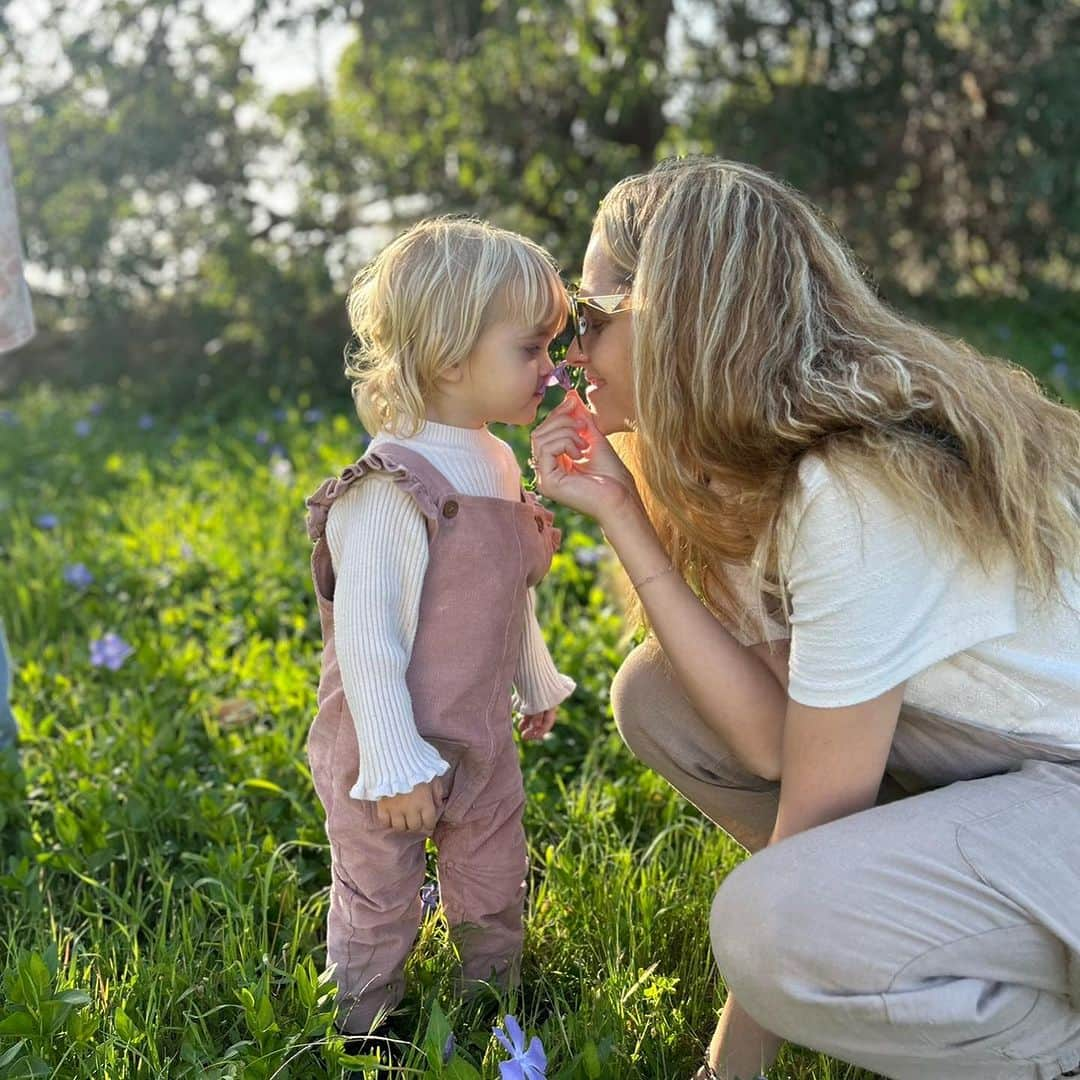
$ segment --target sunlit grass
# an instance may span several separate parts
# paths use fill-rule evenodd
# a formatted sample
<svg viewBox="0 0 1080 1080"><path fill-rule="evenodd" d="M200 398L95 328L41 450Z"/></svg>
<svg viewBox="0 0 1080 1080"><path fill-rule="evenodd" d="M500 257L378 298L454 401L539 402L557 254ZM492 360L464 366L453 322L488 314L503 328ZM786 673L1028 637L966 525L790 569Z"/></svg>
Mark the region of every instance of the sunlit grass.
<svg viewBox="0 0 1080 1080"><path fill-rule="evenodd" d="M250 417L226 423L195 415L139 423L145 409L106 392L57 395L41 389L4 403L0 419L0 607L13 648L23 773L0 769L0 1077L312 1077L340 1075L341 1042L332 1032L326 986L320 984L329 856L303 749L318 677L320 631L310 592L302 500L321 478L361 453L358 428L345 412L320 418L253 400ZM523 748L532 867L521 998L462 1006L451 998L451 948L440 918L426 922L409 968L410 989L396 1028L412 1044L397 1075L425 1075L422 1047L438 999L456 1033L460 1056L491 1078L502 1055L490 1025L508 1009L545 1042L553 1076L687 1078L700 1060L722 996L708 948L707 913L715 887L741 856L739 850L623 748L611 724L606 691L623 652L621 622L591 554L601 539L590 523L559 510L564 545L541 592L542 618L555 659L580 685L547 742ZM771 1075L799 1080L852 1080L867 1073L791 1048ZM90 642L112 631L135 650L116 672L90 665ZM78 587L64 580L65 567L82 562L94 581ZM1071 385L1057 348L1044 368ZM1069 364L1078 343L1053 340ZM524 461L526 433L511 435Z"/></svg>

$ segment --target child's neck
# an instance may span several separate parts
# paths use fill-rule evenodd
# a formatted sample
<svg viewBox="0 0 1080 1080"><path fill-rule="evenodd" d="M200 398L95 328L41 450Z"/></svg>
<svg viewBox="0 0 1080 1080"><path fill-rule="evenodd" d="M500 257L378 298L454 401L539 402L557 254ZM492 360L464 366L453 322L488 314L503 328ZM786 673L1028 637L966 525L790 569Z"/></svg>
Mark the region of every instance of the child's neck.
<svg viewBox="0 0 1080 1080"><path fill-rule="evenodd" d="M486 422L470 414L467 409L452 401L444 400L440 402L429 403L425 411L426 419L447 426L479 430L485 427Z"/></svg>

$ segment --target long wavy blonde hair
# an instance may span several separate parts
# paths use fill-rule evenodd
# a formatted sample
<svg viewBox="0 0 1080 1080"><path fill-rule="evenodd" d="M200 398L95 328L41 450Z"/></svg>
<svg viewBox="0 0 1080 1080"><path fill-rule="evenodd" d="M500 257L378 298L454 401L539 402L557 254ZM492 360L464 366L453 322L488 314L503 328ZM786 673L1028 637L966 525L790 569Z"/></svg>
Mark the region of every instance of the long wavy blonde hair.
<svg viewBox="0 0 1080 1080"><path fill-rule="evenodd" d="M807 454L819 455L845 482L876 481L940 537L957 542L987 566L1008 549L1031 586L1045 596L1055 591L1059 569L1076 567L1080 553L1080 413L1048 400L1030 373L902 317L880 301L834 228L803 196L759 169L720 159L669 161L613 187L602 203L593 229L599 243L630 289L634 314L633 372L637 430L620 438L618 448L637 479L648 511L676 567L717 614L744 627L754 614L739 609L723 568L730 563L749 565L756 588L782 597L782 553L789 541L798 465ZM641 607L633 601L631 614L644 622Z"/></svg>

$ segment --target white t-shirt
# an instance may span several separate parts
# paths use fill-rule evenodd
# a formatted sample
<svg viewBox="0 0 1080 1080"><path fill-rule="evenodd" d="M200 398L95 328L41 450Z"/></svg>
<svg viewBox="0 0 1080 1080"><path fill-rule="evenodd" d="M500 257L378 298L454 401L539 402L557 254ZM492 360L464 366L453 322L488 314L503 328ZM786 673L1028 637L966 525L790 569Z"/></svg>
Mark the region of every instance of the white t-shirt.
<svg viewBox="0 0 1080 1080"><path fill-rule="evenodd" d="M1073 567L1060 573L1061 593L1041 602L1023 582L1010 555L987 572L969 553L917 526L913 516L869 477L846 487L818 458L801 463L791 547L782 566L790 605L789 697L816 707L839 707L869 700L906 680L904 703L965 724L1015 733L1052 744L1080 748L1080 583Z"/></svg>

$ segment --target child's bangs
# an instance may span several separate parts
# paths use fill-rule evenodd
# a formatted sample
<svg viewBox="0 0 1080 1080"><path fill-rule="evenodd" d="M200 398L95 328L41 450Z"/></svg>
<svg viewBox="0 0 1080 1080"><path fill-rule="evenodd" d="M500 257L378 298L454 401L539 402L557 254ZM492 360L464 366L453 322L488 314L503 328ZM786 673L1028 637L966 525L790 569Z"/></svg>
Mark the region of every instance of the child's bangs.
<svg viewBox="0 0 1080 1080"><path fill-rule="evenodd" d="M523 326L545 330L552 336L562 330L571 314L572 307L570 298L554 267L538 254L526 249L518 255L509 269L508 278L496 303L499 315L509 321L520 322Z"/></svg>

